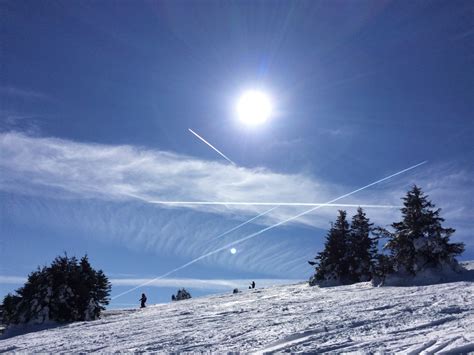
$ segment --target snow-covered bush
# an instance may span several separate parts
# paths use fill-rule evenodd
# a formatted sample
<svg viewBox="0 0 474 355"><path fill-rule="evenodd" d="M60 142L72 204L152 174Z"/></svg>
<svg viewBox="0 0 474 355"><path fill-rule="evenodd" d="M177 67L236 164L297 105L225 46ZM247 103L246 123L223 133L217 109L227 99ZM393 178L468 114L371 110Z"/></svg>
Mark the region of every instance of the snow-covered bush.
<svg viewBox="0 0 474 355"><path fill-rule="evenodd" d="M176 295L172 295L172 300L175 301L183 300L192 298L191 294L188 291L183 288L179 290L178 290Z"/></svg>
<svg viewBox="0 0 474 355"><path fill-rule="evenodd" d="M26 284L16 291L16 295L8 294L4 299L4 322L9 325L18 324L41 324L49 321L64 322L90 320L97 319L108 303L111 286L107 278L101 270L95 271L89 263L86 255L79 261L74 257L70 258L65 255L55 259L49 267L40 268L29 275Z"/></svg>

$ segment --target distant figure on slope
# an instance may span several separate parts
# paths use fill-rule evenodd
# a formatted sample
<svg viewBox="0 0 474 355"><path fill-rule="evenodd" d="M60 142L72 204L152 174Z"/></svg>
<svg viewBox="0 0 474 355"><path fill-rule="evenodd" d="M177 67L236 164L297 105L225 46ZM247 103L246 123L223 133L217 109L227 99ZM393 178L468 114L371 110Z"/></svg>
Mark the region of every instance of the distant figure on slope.
<svg viewBox="0 0 474 355"><path fill-rule="evenodd" d="M144 308L146 307L145 302L146 304L147 298L146 296L143 292L141 298L139 301L141 302L141 307L139 308Z"/></svg>
<svg viewBox="0 0 474 355"><path fill-rule="evenodd" d="M256 288L255 287L255 281L252 281L251 286L252 289Z"/></svg>

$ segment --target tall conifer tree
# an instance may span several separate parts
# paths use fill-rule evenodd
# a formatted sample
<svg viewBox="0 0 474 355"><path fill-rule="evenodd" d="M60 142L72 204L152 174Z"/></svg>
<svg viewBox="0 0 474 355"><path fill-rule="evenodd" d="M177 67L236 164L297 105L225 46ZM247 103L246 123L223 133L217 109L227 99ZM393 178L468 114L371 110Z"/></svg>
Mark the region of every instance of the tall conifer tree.
<svg viewBox="0 0 474 355"><path fill-rule="evenodd" d="M350 232L348 238L348 255L347 253L350 280L353 282L368 281L372 278L374 270L375 261L377 257L377 240L370 236L372 231L373 225L367 217L363 209L359 207L356 215L353 216L351 223Z"/></svg>
<svg viewBox="0 0 474 355"><path fill-rule="evenodd" d="M340 210L336 221L329 230L325 244L324 250L318 254L315 258L316 261L309 261L310 265L316 266L315 275L310 278L310 285L314 285L318 284L323 285L333 285L342 284L350 282L348 274L349 267L347 261L347 245L349 233L349 225L346 219L347 212Z"/></svg>
<svg viewBox="0 0 474 355"><path fill-rule="evenodd" d="M389 240L385 247L390 250L393 264L394 271L405 272L415 275L418 271L428 268L440 267L447 265L453 267L458 264L454 257L464 252L464 243L449 243L451 235L456 231L451 228L445 228L441 225L444 219L440 217L440 208L434 210L435 206L424 194L419 187L414 186L403 199L405 206L401 209L402 215L402 221L398 222L392 224L393 233L388 232Z"/></svg>

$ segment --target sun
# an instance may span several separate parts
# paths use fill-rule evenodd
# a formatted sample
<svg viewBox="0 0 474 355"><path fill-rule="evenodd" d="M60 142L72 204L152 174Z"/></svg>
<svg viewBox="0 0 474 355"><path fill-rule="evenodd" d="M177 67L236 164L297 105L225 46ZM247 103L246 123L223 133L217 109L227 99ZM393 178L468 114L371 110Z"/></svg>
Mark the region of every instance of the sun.
<svg viewBox="0 0 474 355"><path fill-rule="evenodd" d="M256 90L251 90L244 92L238 101L237 106L237 114L241 122L251 126L256 125L262 124L268 120L272 113L272 104L270 99L268 95L263 92Z"/></svg>
<svg viewBox="0 0 474 355"><path fill-rule="evenodd" d="M231 248L230 251L231 254L236 254L237 250L235 248Z"/></svg>

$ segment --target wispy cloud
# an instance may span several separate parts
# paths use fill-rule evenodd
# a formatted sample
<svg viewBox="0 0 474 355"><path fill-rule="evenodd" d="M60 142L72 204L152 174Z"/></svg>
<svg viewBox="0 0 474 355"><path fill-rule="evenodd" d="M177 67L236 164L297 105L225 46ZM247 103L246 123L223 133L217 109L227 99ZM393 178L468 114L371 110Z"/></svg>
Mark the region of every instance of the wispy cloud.
<svg viewBox="0 0 474 355"><path fill-rule="evenodd" d="M0 166L5 173L0 178L0 188L7 191L48 196L60 196L64 198L97 198L107 200L140 200L144 202L156 200L219 201L310 202L324 202L344 191L344 187L320 181L302 174L281 174L262 168L249 169L168 152L148 150L130 146L113 146L79 143L53 138L35 138L12 132L0 134L0 148L3 152L0 158ZM238 213L246 215L259 214L263 207L247 205L209 206L190 205L185 208L207 212L228 215ZM274 211L266 216L266 223L271 223L292 215L295 209L281 208ZM380 203L389 204L393 202L381 197L374 197L369 201L357 201L353 198L346 203L376 204ZM320 220L306 217L297 221L304 224L326 226L327 218ZM334 210L322 212L323 215L334 214Z"/></svg>
<svg viewBox="0 0 474 355"><path fill-rule="evenodd" d="M19 97L27 99L33 99L50 100L51 98L47 95L41 92L32 90L28 90L20 88L9 86L0 86L0 94L5 95L16 97Z"/></svg>
<svg viewBox="0 0 474 355"><path fill-rule="evenodd" d="M1 109L0 112L0 132L17 131L26 132L30 136L38 136L40 132L40 125L39 120L40 116L33 114L23 113L12 110L5 110Z"/></svg>
<svg viewBox="0 0 474 355"><path fill-rule="evenodd" d="M135 200L145 202L157 200L211 201L303 202L314 203L323 202L351 190L354 186L340 186L302 174L282 174L263 168L250 169L173 153L123 145L117 146L75 142L61 139L33 137L14 132L0 133L0 167L2 171L0 178L0 190L58 198L90 198L114 201ZM450 164L435 164L401 177L377 188L346 199L339 202L355 204L373 204L400 205L400 199L411 184L416 183L422 186L435 202L442 204L447 216L466 216L472 205L466 197L473 195L474 178L471 172ZM241 215L247 216L260 214L267 207L246 205L207 206L187 205L183 206L160 206L166 209L182 208L228 216ZM306 216L296 221L298 223L325 228L336 212L332 209L319 209L316 216ZM298 213L298 208L276 208L259 223L269 224ZM382 220L393 220L399 211L371 211L371 215L380 216ZM378 177L374 169L374 179Z"/></svg>
<svg viewBox="0 0 474 355"><path fill-rule="evenodd" d="M284 284L288 284L300 282L302 279L208 279L186 278L169 278L163 279L141 278L110 278L109 280L113 287L126 286L130 287L144 284L145 283L150 287L172 287L181 288L181 287L205 290L227 290L237 288L242 289L246 289L252 281L255 281L258 287L265 287ZM4 275L0 275L0 283L4 284L21 285L25 283L27 279L26 277Z"/></svg>
<svg viewBox="0 0 474 355"><path fill-rule="evenodd" d="M244 168L173 153L123 145L117 146L75 142L63 139L32 137L16 132L0 133L0 185L8 217L32 225L51 224L52 228L70 228L85 235L97 235L133 249L150 250L179 256L185 262L225 245L238 238L257 231L261 227L249 224L219 240L213 238L269 208L249 205L223 206L161 206L145 203L151 200L257 201L324 202L360 187L336 185L305 174L283 174L263 168ZM306 227L317 227L326 230L337 213L333 208L320 210L295 221L291 230L281 228L239 246L236 258L224 252L211 256L202 262L235 269L261 272L273 275L299 276L308 268L307 264L293 262L298 259L310 259L316 251L315 246L320 245L324 231L314 232ZM418 183L443 210L442 214L447 220L447 225L457 228L456 238L474 247L470 232L474 229L470 212L473 208L474 178L467 166L437 163L360 193L341 202L372 204L400 204L400 199L413 183ZM275 223L304 211L306 207L280 207L254 222L264 225ZM398 210L368 210L368 215L376 224L386 225L400 218ZM396 171L374 171L374 180Z"/></svg>

